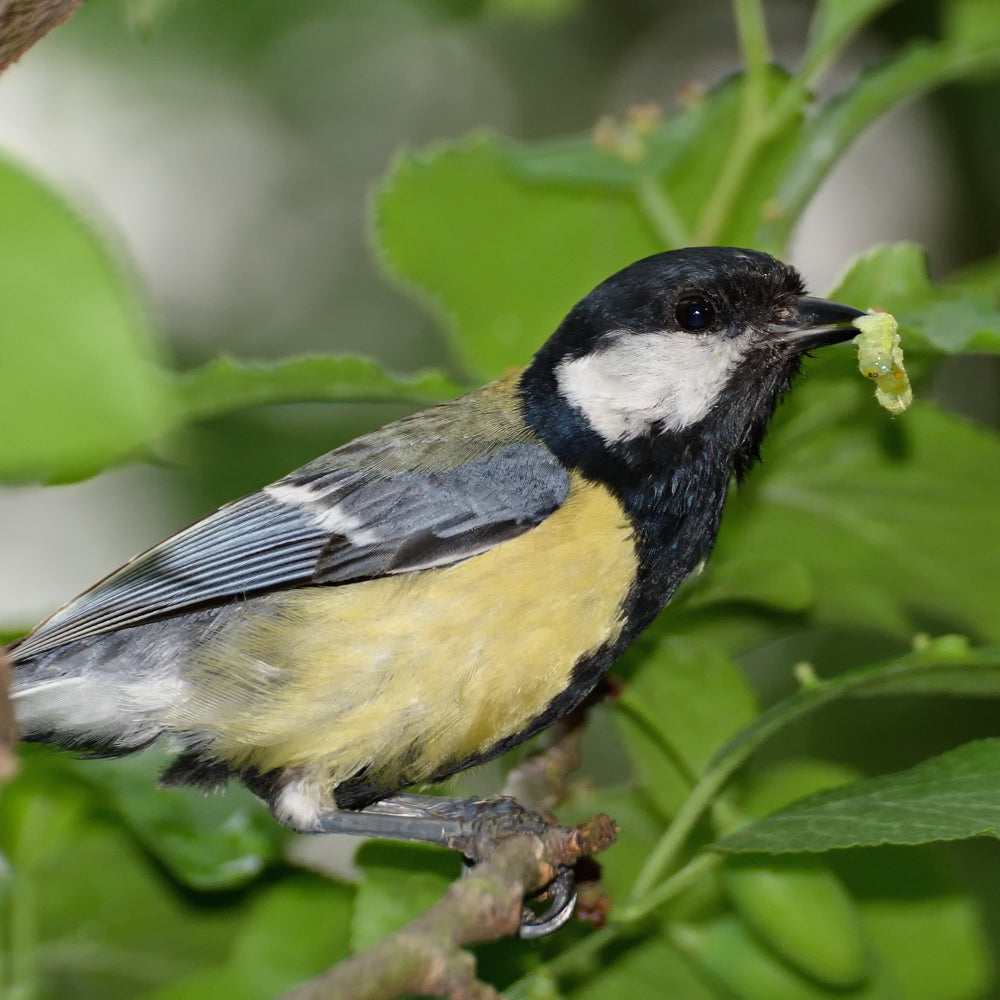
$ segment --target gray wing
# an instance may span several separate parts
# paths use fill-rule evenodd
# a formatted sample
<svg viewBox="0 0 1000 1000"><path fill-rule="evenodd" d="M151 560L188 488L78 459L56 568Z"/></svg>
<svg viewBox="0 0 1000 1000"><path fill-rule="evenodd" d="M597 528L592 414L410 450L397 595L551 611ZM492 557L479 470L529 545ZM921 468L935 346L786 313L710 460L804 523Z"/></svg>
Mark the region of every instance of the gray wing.
<svg viewBox="0 0 1000 1000"><path fill-rule="evenodd" d="M245 595L280 586L335 584L439 566L469 558L540 523L563 503L569 488L568 474L547 449L535 442L515 442L463 463L456 469L416 469L386 474L358 463L357 443L343 450L345 464L339 464L337 451L260 491L232 503L140 555L57 612L12 649L17 661L71 641L133 625L192 606Z"/></svg>

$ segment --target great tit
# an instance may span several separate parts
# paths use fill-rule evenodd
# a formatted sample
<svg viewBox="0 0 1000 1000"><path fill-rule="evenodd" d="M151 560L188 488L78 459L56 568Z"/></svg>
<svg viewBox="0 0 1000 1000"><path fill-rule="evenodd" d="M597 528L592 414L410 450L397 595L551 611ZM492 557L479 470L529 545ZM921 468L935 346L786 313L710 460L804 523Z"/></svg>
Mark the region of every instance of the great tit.
<svg viewBox="0 0 1000 1000"><path fill-rule="evenodd" d="M166 738L179 751L164 780L213 787L235 774L268 803L277 820L300 831L371 830L350 817L391 813L402 788L445 778L514 747L577 707L712 549L729 485L753 464L770 417L808 350L851 339L859 309L806 296L797 271L762 252L705 246L655 254L617 272L579 302L525 368L461 397L368 433L214 513L141 554L62 608L11 648L15 716L24 738L100 755L124 755Z"/></svg>

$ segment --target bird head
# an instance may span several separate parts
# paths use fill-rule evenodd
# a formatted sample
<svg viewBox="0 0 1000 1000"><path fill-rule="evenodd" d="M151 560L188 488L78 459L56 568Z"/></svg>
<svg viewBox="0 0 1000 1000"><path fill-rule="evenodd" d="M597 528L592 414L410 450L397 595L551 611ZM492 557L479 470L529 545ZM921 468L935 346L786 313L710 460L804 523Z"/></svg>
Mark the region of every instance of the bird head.
<svg viewBox="0 0 1000 1000"><path fill-rule="evenodd" d="M851 339L858 332L850 323L863 312L852 307L804 295L803 281L793 268L762 252L722 247L703 247L666 252L642 259L607 279L576 305L535 357L522 382L530 421L568 460L596 447L624 455L647 452L647 446L664 437L710 447L738 473L751 461L778 399L788 387L806 351Z"/></svg>

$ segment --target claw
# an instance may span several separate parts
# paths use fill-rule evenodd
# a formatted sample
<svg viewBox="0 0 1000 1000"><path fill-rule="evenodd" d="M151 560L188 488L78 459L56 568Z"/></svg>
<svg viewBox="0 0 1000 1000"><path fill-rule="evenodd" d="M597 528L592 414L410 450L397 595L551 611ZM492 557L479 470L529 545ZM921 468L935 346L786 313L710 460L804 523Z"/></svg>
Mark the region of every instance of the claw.
<svg viewBox="0 0 1000 1000"><path fill-rule="evenodd" d="M501 839L512 834L531 833L541 836L554 828L553 823L519 805L516 801L508 797L491 800L438 798L403 793L360 810L333 810L323 813L306 832L344 833L434 843L457 850L464 856L463 875L479 860L489 858ZM543 937L563 927L575 911L577 900L574 870L570 867L560 867L555 877L543 891L549 900L548 908L540 915L524 907L518 936L531 940Z"/></svg>
<svg viewBox="0 0 1000 1000"><path fill-rule="evenodd" d="M534 940L548 935L564 926L574 912L577 901L574 871L569 867L561 867L555 877L544 890L550 898L550 905L543 914L536 914L527 907L523 908L520 928L518 934L521 939Z"/></svg>
<svg viewBox="0 0 1000 1000"><path fill-rule="evenodd" d="M549 905L543 913L538 914L526 906L522 908L521 921L518 932L520 938L526 940L536 940L555 932L565 925L574 913L577 902L574 870L569 867L560 867L554 879L540 891L539 895L544 894L549 898ZM475 866L475 862L463 857L461 876L466 877Z"/></svg>

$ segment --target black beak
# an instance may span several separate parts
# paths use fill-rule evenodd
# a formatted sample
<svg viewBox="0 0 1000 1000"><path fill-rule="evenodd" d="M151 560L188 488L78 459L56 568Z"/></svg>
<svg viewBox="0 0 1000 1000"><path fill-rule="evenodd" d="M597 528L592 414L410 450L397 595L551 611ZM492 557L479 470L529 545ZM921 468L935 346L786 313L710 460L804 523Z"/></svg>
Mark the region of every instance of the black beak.
<svg viewBox="0 0 1000 1000"><path fill-rule="evenodd" d="M794 346L798 350L803 352L816 348L844 342L853 338L859 331L852 324L853 320L864 315L864 311L836 302L802 295L797 301L797 316L793 317L788 324L776 332L780 341Z"/></svg>

